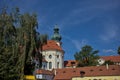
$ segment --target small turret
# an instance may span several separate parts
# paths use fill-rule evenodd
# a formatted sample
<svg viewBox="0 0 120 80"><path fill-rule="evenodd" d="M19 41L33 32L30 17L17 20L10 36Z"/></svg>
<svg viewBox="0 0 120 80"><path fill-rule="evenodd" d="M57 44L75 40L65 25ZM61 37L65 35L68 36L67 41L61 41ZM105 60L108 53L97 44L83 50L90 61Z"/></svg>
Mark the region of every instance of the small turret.
<svg viewBox="0 0 120 80"><path fill-rule="evenodd" d="M59 33L59 29L57 25L55 25L54 32L54 33L51 39L56 41L59 42L60 42L62 38L60 34Z"/></svg>

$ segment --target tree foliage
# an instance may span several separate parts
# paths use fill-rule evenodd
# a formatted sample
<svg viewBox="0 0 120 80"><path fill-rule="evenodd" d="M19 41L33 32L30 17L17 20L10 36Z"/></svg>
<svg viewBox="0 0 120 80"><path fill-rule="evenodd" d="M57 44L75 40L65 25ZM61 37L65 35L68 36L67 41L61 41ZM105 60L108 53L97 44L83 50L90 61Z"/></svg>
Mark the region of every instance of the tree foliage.
<svg viewBox="0 0 120 80"><path fill-rule="evenodd" d="M17 44L13 43L17 40L15 40L16 35L14 34L16 34L16 30L14 24L13 26L14 20L12 16L12 14L7 14L5 8L0 15L0 48L1 46L0 51L0 65L1 63L0 68L0 79L3 80L13 80L13 76L15 80L19 75L19 71L18 73L17 67L16 69L14 66L18 67L17 63L18 65L17 59L18 61L18 54L14 54L17 53L18 53L17 48L18 48Z"/></svg>
<svg viewBox="0 0 120 80"><path fill-rule="evenodd" d="M120 46L119 46L117 51L120 56Z"/></svg>
<svg viewBox="0 0 120 80"><path fill-rule="evenodd" d="M89 66L93 66L98 64L97 59L99 59L99 58L98 54L97 56L98 50L93 50L93 48L91 46L87 45L83 47L82 47L81 51L75 53L74 56L76 60L78 63L78 67Z"/></svg>
<svg viewBox="0 0 120 80"><path fill-rule="evenodd" d="M40 43L41 44L42 44L47 41L46 40L47 38L45 34L43 37L40 37L39 33L35 30L38 28L37 18L36 14L31 14L27 13L21 14L20 15L19 8L15 8L17 9L13 9L12 12L7 12L7 11L5 8L0 14L0 65L0 79L3 80L23 80L25 74L33 74L33 70L34 70L36 66L36 62L35 62L37 59L39 64L38 65L40 69L42 58L39 50L41 47Z"/></svg>
<svg viewBox="0 0 120 80"><path fill-rule="evenodd" d="M106 60L108 61L105 61L103 65L109 64L107 65L113 65L114 63L114 62L110 60Z"/></svg>

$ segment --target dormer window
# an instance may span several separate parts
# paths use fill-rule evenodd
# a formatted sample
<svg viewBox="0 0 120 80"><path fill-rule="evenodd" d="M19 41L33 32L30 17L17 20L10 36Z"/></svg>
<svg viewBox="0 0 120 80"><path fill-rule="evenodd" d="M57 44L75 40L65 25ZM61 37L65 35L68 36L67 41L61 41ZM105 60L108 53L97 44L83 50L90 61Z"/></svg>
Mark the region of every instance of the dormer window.
<svg viewBox="0 0 120 80"><path fill-rule="evenodd" d="M76 64L74 63L76 62L71 62L72 65Z"/></svg>
<svg viewBox="0 0 120 80"><path fill-rule="evenodd" d="M101 69L99 69L99 71L104 71Z"/></svg>
<svg viewBox="0 0 120 80"><path fill-rule="evenodd" d="M93 72L93 69L89 70L92 72Z"/></svg>
<svg viewBox="0 0 120 80"><path fill-rule="evenodd" d="M77 72L75 70L72 72Z"/></svg>
<svg viewBox="0 0 120 80"><path fill-rule="evenodd" d="M66 73L64 70L63 73Z"/></svg>
<svg viewBox="0 0 120 80"><path fill-rule="evenodd" d="M112 70L115 70L115 68L112 68Z"/></svg>
<svg viewBox="0 0 120 80"><path fill-rule="evenodd" d="M84 77L85 73L84 71L80 71L81 78L82 77Z"/></svg>

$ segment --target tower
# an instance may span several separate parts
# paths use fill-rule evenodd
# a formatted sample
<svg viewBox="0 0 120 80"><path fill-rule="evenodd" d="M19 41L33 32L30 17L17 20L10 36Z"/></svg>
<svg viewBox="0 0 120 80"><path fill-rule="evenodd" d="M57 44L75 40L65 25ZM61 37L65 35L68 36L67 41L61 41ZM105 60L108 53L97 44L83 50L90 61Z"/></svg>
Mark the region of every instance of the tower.
<svg viewBox="0 0 120 80"><path fill-rule="evenodd" d="M62 38L60 34L59 33L59 29L57 23L54 28L54 33L52 37L50 38L53 40L59 43L60 46L61 44L61 42L60 42Z"/></svg>
<svg viewBox="0 0 120 80"><path fill-rule="evenodd" d="M62 39L59 33L59 29L57 25L55 25L54 32L53 36L52 36L51 40L49 40L48 39L47 44L43 45L42 50L43 48L42 54L44 59L46 60L47 64L46 66L44 65L43 64L44 68L45 69L50 70L59 68L63 68L64 66L64 52L61 46L61 39Z"/></svg>

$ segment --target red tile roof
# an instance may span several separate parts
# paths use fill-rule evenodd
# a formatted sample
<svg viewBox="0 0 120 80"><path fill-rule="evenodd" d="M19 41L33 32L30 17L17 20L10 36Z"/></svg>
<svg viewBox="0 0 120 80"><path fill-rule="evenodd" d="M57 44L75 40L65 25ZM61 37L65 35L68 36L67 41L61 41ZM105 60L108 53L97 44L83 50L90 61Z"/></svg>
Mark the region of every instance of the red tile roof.
<svg viewBox="0 0 120 80"><path fill-rule="evenodd" d="M120 56L119 55L117 56L101 56L100 58L104 59L105 61L110 60L114 62L120 62ZM67 67L77 66L77 61L75 60L67 60L69 61L64 61L64 66ZM71 64L74 63L76 64Z"/></svg>
<svg viewBox="0 0 120 80"><path fill-rule="evenodd" d="M80 77L81 76L80 71L84 71L85 73L84 77L85 76L89 77L88 76L90 77L95 76L120 76L120 66L114 65L109 65L108 69L107 70L106 66L97 66L85 67L75 68L71 68L57 69L56 72L56 77L55 75L54 80L69 80L73 78L74 77Z"/></svg>
<svg viewBox="0 0 120 80"><path fill-rule="evenodd" d="M67 67L77 66L77 64L76 60L67 60L69 61L64 61L64 66Z"/></svg>
<svg viewBox="0 0 120 80"><path fill-rule="evenodd" d="M42 69L39 70L38 71L37 69L36 74L42 74L45 75L43 74L48 75L54 75L53 71L46 70Z"/></svg>
<svg viewBox="0 0 120 80"><path fill-rule="evenodd" d="M48 50L55 50L62 51L63 53L63 48L62 50L61 46L58 45L56 41L52 40L48 40L47 43L48 44L43 45L43 48L42 46L43 51Z"/></svg>
<svg viewBox="0 0 120 80"><path fill-rule="evenodd" d="M120 62L120 56L102 56L101 58L105 60L110 60L114 62Z"/></svg>

